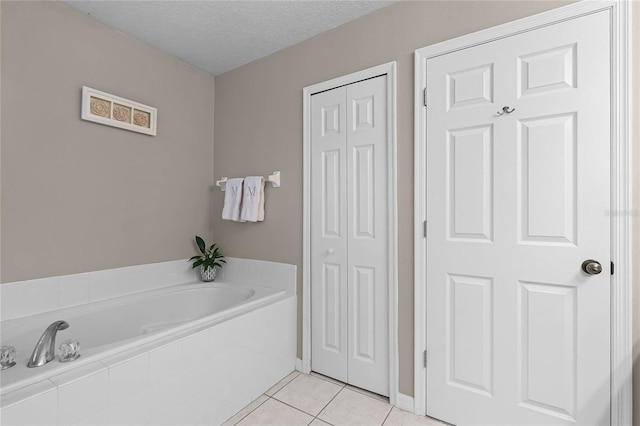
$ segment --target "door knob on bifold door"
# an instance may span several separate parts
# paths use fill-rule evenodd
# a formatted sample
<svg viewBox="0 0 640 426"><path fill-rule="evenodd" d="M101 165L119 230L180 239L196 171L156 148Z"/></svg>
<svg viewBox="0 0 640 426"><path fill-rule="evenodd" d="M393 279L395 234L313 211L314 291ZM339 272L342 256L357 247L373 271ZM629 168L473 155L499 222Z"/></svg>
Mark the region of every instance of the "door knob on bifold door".
<svg viewBox="0 0 640 426"><path fill-rule="evenodd" d="M328 254L332 254L336 251L334 249L330 248L328 249L327 249L326 253Z"/></svg>
<svg viewBox="0 0 640 426"><path fill-rule="evenodd" d="M590 275L596 275L601 273L602 271L602 267L600 263L595 260L591 259L587 259L589 260L585 260L582 264L582 270L586 273Z"/></svg>

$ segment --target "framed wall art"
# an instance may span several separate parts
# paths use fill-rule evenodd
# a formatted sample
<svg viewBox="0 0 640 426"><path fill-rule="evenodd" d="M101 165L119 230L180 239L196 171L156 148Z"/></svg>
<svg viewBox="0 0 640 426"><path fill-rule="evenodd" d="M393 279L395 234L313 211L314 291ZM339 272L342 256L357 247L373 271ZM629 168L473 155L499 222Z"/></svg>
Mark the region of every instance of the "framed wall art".
<svg viewBox="0 0 640 426"><path fill-rule="evenodd" d="M82 96L81 119L120 128L153 136L156 136L157 120L157 109L146 105L107 93L85 86L82 87Z"/></svg>

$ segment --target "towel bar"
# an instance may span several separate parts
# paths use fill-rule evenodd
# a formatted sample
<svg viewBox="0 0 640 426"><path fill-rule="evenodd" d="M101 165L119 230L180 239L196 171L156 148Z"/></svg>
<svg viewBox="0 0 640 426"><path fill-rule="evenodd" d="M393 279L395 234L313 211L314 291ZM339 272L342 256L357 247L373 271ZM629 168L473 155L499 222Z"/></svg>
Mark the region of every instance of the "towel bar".
<svg viewBox="0 0 640 426"><path fill-rule="evenodd" d="M273 173L265 178L265 182L270 182L274 188L278 188L281 184L280 175L280 171L274 171ZM227 177L222 177L221 179L216 181L216 186L221 188L222 191L225 191L226 187L226 183L229 178Z"/></svg>

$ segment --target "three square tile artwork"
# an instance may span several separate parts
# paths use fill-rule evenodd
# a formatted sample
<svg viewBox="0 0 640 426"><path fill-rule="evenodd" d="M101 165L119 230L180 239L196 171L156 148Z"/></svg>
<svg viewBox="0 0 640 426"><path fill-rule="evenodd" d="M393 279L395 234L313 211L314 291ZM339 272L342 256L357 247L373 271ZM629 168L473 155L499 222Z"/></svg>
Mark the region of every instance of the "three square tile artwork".
<svg viewBox="0 0 640 426"><path fill-rule="evenodd" d="M308 375L294 371L225 422L223 426L276 425L296 426L300 425L323 426L327 425L342 426L354 426L358 425L369 426L433 425L445 426L447 424L431 418L418 416L390 405L387 398L363 390L315 373Z"/></svg>

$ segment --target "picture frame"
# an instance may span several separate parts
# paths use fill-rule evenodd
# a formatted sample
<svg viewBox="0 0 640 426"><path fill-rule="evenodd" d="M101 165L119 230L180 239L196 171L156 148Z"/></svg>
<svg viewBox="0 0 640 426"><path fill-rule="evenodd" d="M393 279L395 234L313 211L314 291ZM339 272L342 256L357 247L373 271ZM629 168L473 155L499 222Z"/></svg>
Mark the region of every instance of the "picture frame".
<svg viewBox="0 0 640 426"><path fill-rule="evenodd" d="M87 86L82 86L82 95L81 119L119 128L152 136L156 136L157 130L157 109L153 107L91 88Z"/></svg>

